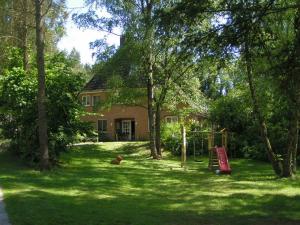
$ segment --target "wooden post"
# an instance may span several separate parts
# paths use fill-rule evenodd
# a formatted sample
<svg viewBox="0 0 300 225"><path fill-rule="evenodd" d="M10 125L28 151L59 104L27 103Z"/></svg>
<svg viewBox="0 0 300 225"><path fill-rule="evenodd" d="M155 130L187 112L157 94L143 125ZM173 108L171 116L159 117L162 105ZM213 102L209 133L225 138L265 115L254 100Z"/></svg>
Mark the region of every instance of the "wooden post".
<svg viewBox="0 0 300 225"><path fill-rule="evenodd" d="M195 139L195 133L193 133L193 149L194 157L194 161L196 161L196 152Z"/></svg>
<svg viewBox="0 0 300 225"><path fill-rule="evenodd" d="M222 148L223 146L226 150L227 151L228 147L227 149L228 145L228 140L227 142L228 138L228 132L225 127L222 131L221 129L222 137Z"/></svg>
<svg viewBox="0 0 300 225"><path fill-rule="evenodd" d="M181 160L181 167L185 167L186 161L186 130L184 124L181 124L181 129L182 139Z"/></svg>
<svg viewBox="0 0 300 225"><path fill-rule="evenodd" d="M212 135L210 134L208 134L208 153L212 147Z"/></svg>
<svg viewBox="0 0 300 225"><path fill-rule="evenodd" d="M214 140L214 130L212 129L211 133L208 133L208 147L209 159L209 163L208 168L211 170L213 167L213 156Z"/></svg>
<svg viewBox="0 0 300 225"><path fill-rule="evenodd" d="M212 132L209 134L208 135L209 143L208 141L208 146L209 150L212 150L210 149L214 147L214 134L215 136L213 129Z"/></svg>
<svg viewBox="0 0 300 225"><path fill-rule="evenodd" d="M201 134L201 156L203 156L204 152L204 137L202 132Z"/></svg>
<svg viewBox="0 0 300 225"><path fill-rule="evenodd" d="M228 149L228 134L227 129L224 133L224 137L225 135L224 140L224 145L227 152Z"/></svg>

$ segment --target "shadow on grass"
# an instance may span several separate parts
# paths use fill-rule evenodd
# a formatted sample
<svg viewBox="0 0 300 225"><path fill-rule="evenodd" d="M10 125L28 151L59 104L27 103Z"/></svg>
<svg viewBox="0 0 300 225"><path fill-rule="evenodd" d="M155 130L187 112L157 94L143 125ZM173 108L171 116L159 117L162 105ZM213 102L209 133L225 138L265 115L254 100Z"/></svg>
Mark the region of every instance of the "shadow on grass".
<svg viewBox="0 0 300 225"><path fill-rule="evenodd" d="M145 149L148 149L149 147L149 143L145 142L138 144L130 143L130 142L126 144L117 149L117 151L126 155L130 155L136 153L138 153ZM150 150L149 151L150 153Z"/></svg>
<svg viewBox="0 0 300 225"><path fill-rule="evenodd" d="M7 204L10 205L8 212L13 205L17 205L17 209L14 213L20 215L12 220L13 224L21 225L30 224L34 221L38 224L57 225L57 224L96 225L100 224L115 225L133 224L137 225L166 224L174 225L189 224L225 225L234 224L252 225L255 224L299 224L300 220L293 220L287 217L286 214L291 202L295 202L300 200L300 196L291 197L268 195L264 196L264 200L258 200L255 196L249 195L232 195L225 197L214 197L206 195L199 196L202 200L195 199L188 202L181 199L173 198L169 199L167 195L163 202L159 193L155 195L151 195L146 191L129 194L120 193L110 196L105 192L101 195L93 196L88 194L74 195L63 195L41 191L16 194L6 199ZM299 205L292 210L300 210ZM31 209L28 209L28 203L32 204ZM249 198L250 202L244 201ZM219 202L218 206L215 202Z"/></svg>
<svg viewBox="0 0 300 225"><path fill-rule="evenodd" d="M106 144L75 147L71 153L63 155L62 159L65 163L63 167L47 173L42 173L28 169L14 161L7 155L0 154L0 181L5 191L5 200L10 218L14 225L61 225L65 225L134 224L144 225L163 224L177 225L182 224L220 225L235 224L251 225L256 224L300 224L300 217L298 213L300 209L300 192L299 188L285 194L285 190L290 188L294 185L299 184L299 180L293 181L276 181L268 165L248 160L232 160L232 166L234 172L232 176L217 176L207 170L207 158L202 164L188 162L188 166L198 169L196 170L169 169L179 165L179 160L174 162L174 158L159 161L155 160L145 160L144 155L149 152L145 149L147 143L125 143L121 144ZM124 162L120 166L110 165L110 161L117 153L125 156Z"/></svg>

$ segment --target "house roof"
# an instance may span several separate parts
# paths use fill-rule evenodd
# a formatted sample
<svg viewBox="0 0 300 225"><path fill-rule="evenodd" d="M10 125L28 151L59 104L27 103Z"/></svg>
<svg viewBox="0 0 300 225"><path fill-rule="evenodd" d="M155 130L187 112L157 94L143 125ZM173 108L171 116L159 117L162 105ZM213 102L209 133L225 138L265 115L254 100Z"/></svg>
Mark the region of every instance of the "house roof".
<svg viewBox="0 0 300 225"><path fill-rule="evenodd" d="M93 76L91 80L86 84L83 90L86 91L101 89L107 89L107 84L105 78L104 78L100 76L94 75L96 76Z"/></svg>
<svg viewBox="0 0 300 225"><path fill-rule="evenodd" d="M103 90L109 89L108 85L107 80L108 75L105 74L101 76L99 75L94 75L88 83L84 86L83 91ZM134 88L145 88L146 86L144 80L140 79L138 80L134 77L130 77L124 78L123 76L124 82L125 82L127 87Z"/></svg>

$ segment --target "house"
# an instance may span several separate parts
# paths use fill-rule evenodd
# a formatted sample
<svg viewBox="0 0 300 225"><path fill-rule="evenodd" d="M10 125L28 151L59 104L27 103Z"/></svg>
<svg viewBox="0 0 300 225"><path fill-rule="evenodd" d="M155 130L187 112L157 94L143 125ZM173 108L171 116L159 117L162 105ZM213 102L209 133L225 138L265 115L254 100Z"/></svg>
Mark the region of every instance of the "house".
<svg viewBox="0 0 300 225"><path fill-rule="evenodd" d="M143 140L148 140L149 136L148 113L146 105L136 106L114 105L110 108L105 110L99 110L95 107L99 102L103 102L107 99L109 92L103 81L100 77L94 76L87 84L80 95L81 100L86 109L89 113L81 119L85 121L92 122L93 125L98 134L98 140L109 141L120 141ZM178 117L166 112L161 112L161 119L167 122L173 122L178 121Z"/></svg>
<svg viewBox="0 0 300 225"><path fill-rule="evenodd" d="M110 79L112 74L117 74L124 78L128 82L128 86L131 86L132 90L146 86L140 78L134 82L130 82L135 66L133 62L135 55L134 49L125 45L125 36L121 36L120 43L120 47L111 59L104 66L100 71L101 76L95 75L85 86L80 96L82 103L85 107L88 114L81 119L92 123L98 134L98 140L105 141L120 141L143 140L148 140L149 138L148 109L147 111L147 98L143 99L139 105L126 105L116 104L105 110L100 110L96 106L100 103L105 102L109 96L109 91L106 85L109 77ZM161 121L170 122L174 122L178 121L178 117L168 111L164 111L160 113ZM201 120L201 116L195 114L192 119ZM126 98L126 92L123 96Z"/></svg>

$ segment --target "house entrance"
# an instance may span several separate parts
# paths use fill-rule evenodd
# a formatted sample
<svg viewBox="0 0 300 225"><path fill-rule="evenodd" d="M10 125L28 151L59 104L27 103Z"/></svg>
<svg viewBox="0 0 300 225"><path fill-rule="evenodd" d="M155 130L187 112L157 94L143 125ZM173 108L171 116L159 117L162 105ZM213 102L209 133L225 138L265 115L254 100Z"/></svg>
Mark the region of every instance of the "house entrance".
<svg viewBox="0 0 300 225"><path fill-rule="evenodd" d="M117 119L115 120L116 132L116 140L119 141L128 141L135 140L135 123L134 119Z"/></svg>
<svg viewBox="0 0 300 225"><path fill-rule="evenodd" d="M122 120L122 134L129 140L133 139L132 138L131 131L132 133L131 124L131 120Z"/></svg>

